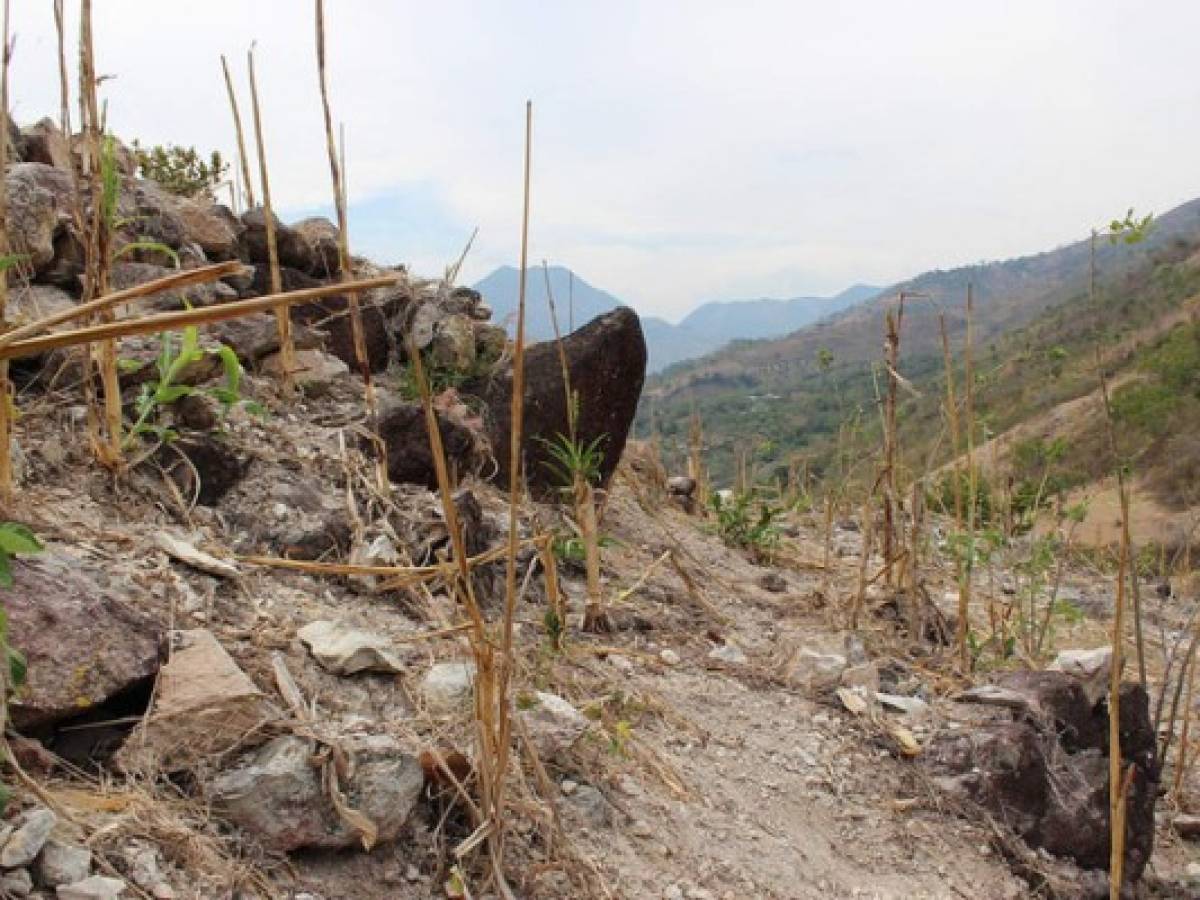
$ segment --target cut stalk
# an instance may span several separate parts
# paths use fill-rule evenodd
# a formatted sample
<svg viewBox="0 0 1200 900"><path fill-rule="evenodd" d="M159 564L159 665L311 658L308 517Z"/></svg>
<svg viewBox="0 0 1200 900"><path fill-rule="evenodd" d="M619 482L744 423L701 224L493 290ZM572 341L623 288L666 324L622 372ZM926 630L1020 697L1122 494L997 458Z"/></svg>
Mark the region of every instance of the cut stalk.
<svg viewBox="0 0 1200 900"><path fill-rule="evenodd" d="M256 205L253 188L253 181L251 177L248 157L246 151L243 129L235 91L226 58L222 54L221 61L226 88L234 122L242 182L244 186L247 208L252 208Z"/></svg>
<svg viewBox="0 0 1200 900"><path fill-rule="evenodd" d="M9 379L9 368L6 360L0 363L0 503L6 505L12 500L13 478L11 459L11 429L12 391ZM10 36L10 0L4 0L3 11L2 38L0 69L0 114L4 118L0 123L7 130L9 107L8 77L11 53ZM8 165L7 152L7 131L0 139L0 256L8 257L10 250L6 227L8 216L6 182L3 177ZM8 275L7 270L0 270L0 332L7 327ZM7 688L0 678L0 692Z"/></svg>
<svg viewBox="0 0 1200 900"><path fill-rule="evenodd" d="M939 323L946 380L946 408L951 438L952 466L951 472L956 532L961 533L963 528L963 512L961 474L959 454L959 424L953 365L948 334L944 314L939 314ZM969 666L969 658L967 642L967 624L969 592L964 587L964 566L960 554L954 558L959 591L956 639L961 671L966 673Z"/></svg>
<svg viewBox="0 0 1200 900"><path fill-rule="evenodd" d="M965 430L967 479L966 515L967 535L967 548L959 599L960 617L959 628L962 634L962 642L965 647L973 585L975 552L976 514L978 505L977 494L978 486L974 455L975 442L973 340L973 283L967 283L964 361L965 399Z"/></svg>
<svg viewBox="0 0 1200 900"><path fill-rule="evenodd" d="M254 125L263 199L264 224L268 251L269 273L272 294L279 294L283 291L278 254L277 239L270 192L268 169L254 62L253 47L247 53ZM289 392L293 386L296 367L295 350L292 337L290 315L287 307L274 309L280 345L281 369L284 389Z"/></svg>
<svg viewBox="0 0 1200 900"><path fill-rule="evenodd" d="M92 216L85 246L86 267L83 296L85 302L108 293L111 256L112 221L106 208L106 167L116 162L104 158L101 120L97 94L98 79L95 74L91 0L81 0L80 48L81 124L84 152L84 174L90 178ZM99 447L101 462L110 467L120 466L122 458L122 409L116 347L112 340L105 340L100 344L99 366L104 398L104 443ZM112 312L102 312L101 321L112 321Z"/></svg>

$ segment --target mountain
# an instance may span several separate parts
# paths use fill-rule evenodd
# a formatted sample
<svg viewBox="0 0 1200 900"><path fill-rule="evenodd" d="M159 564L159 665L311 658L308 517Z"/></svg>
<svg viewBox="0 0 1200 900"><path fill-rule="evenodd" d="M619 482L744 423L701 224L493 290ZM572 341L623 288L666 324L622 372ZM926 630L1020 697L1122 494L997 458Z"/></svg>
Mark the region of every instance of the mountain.
<svg viewBox="0 0 1200 900"><path fill-rule="evenodd" d="M864 458L879 439L875 397L883 339L885 316L897 310L898 293L906 291L899 370L920 400L905 389L901 430L908 429L909 464L918 468L947 451L939 399L944 390L940 316L955 353L965 342L965 292L973 288L973 334L981 403L987 403L987 425L994 434L1014 426L1024 416L1046 408L1039 397L1062 403L1095 387L1093 353L1097 344L1109 352L1132 333L1148 335L1200 289L1192 254L1200 244L1200 203L1197 199L1159 216L1145 241L1131 245L1100 240L1096 244L1097 297L1093 305L1088 296L1090 247L1087 239L1019 259L927 272L891 287L868 300L782 338L738 342L705 357L677 364L648 381L639 416L638 431L658 430L667 452L681 453L692 409L700 413L709 442L708 461L718 481L728 481L738 451L748 453L761 472L778 472L797 453L804 455L818 474L832 463L844 424L852 423ZM1053 375L1064 368L1063 353L1079 368L1073 377ZM985 394L988 378L1001 378Z"/></svg>
<svg viewBox="0 0 1200 900"><path fill-rule="evenodd" d="M710 302L701 305L676 325L656 317L642 317L649 353L648 371L658 372L674 364L708 354L735 340L782 336L876 295L880 289L865 285L856 285L832 297L801 297L784 300L763 299ZM548 267L550 289L556 305L559 330L568 333L572 319L576 327L622 304L618 298L597 288L562 266ZM519 270L505 265L474 285L493 309L495 320L512 327L519 293ZM526 306L526 327L529 338L536 341L553 339L554 333L547 300L546 275L541 269L530 269L527 275Z"/></svg>

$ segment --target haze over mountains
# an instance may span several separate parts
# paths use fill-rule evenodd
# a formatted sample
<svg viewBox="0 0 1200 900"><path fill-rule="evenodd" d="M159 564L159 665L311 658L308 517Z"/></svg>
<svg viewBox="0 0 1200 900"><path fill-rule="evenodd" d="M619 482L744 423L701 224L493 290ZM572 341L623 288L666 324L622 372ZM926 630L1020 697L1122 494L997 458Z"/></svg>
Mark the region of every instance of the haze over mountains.
<svg viewBox="0 0 1200 900"><path fill-rule="evenodd" d="M736 340L781 337L877 295L880 289L869 285L855 285L832 297L764 298L703 303L676 325L655 316L641 317L648 345L650 372L659 372L677 362L704 356ZM564 335L570 330L572 311L575 328L624 303L620 299L595 287L565 267L549 267L550 288L556 305L559 328ZM493 309L495 320L511 326L517 305L519 272L515 267L502 266L474 285ZM546 295L546 275L538 268L528 272L526 304L526 327L531 340L548 340L555 336Z"/></svg>

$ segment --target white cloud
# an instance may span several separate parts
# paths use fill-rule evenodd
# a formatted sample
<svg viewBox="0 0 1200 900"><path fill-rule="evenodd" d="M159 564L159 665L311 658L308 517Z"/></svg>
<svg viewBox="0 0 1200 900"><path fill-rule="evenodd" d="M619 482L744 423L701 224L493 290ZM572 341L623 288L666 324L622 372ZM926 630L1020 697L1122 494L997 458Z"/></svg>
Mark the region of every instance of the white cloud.
<svg viewBox="0 0 1200 900"><path fill-rule="evenodd" d="M1191 170L1200 150L1200 87L1189 71L1200 6L1187 0L1142 6L1114 0L1004 3L782 2L400 2L327 0L334 116L347 122L352 200L393 193L404 183L437 185L436 241L411 241L411 229L400 229L390 256L440 270L473 224L483 229L466 276L517 258L524 99L535 100L533 258L560 261L649 312L676 317L702 299L834 291L853 281L888 282L928 268L1036 251L1064 242L1130 205L1161 211L1196 194ZM111 121L119 135L234 150L218 57L223 51L243 78L245 48L256 38L275 203L295 209L325 202L329 193L316 80L311 4L300 0L214 0L204 3L97 3L98 69L118 76L106 85ZM18 44L12 83L16 114L22 121L58 110L51 4L20 3L14 13Z"/></svg>

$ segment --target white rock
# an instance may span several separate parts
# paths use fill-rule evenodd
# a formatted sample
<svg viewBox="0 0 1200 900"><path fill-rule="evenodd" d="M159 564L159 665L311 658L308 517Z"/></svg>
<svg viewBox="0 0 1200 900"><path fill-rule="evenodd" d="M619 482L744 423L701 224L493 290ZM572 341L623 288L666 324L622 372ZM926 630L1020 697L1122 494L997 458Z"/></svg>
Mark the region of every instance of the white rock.
<svg viewBox="0 0 1200 900"><path fill-rule="evenodd" d="M1062 650L1048 668L1069 674L1078 679L1089 702L1095 704L1108 693L1112 660L1112 646L1103 646L1090 650Z"/></svg>
<svg viewBox="0 0 1200 900"><path fill-rule="evenodd" d="M382 636L353 628L341 623L324 620L317 620L299 629L298 636L322 666L335 674L349 675L364 671L398 673L403 670L403 664L389 641Z"/></svg>
<svg viewBox="0 0 1200 900"><path fill-rule="evenodd" d="M518 713L541 759L548 760L569 749L587 730L590 724L589 720L565 699L550 693L538 692L534 695L532 704L525 708L521 708Z"/></svg>
<svg viewBox="0 0 1200 900"><path fill-rule="evenodd" d="M70 885L65 885L57 887L57 897L61 900L115 900L123 895L126 888L125 882L117 878L95 875Z"/></svg>
<svg viewBox="0 0 1200 900"><path fill-rule="evenodd" d="M875 697L882 705L912 716L923 716L929 712L929 705L920 698L876 692Z"/></svg>
<svg viewBox="0 0 1200 900"><path fill-rule="evenodd" d="M675 651L669 648L661 651L659 655L662 662L667 665L672 666L678 665L680 662L680 655Z"/></svg>
<svg viewBox="0 0 1200 900"><path fill-rule="evenodd" d="M747 656L738 646L730 642L726 642L710 651L708 657L714 660L735 665L744 665L747 661Z"/></svg>
<svg viewBox="0 0 1200 900"><path fill-rule="evenodd" d="M420 690L427 706L432 710L438 712L451 712L462 708L469 702L472 693L475 674L475 667L472 662L440 662L433 666L421 681Z"/></svg>
<svg viewBox="0 0 1200 900"><path fill-rule="evenodd" d="M57 822L57 816L49 809L39 808L25 813L18 822L16 829L8 839L0 853L0 867L7 869L14 869L26 866L33 862L45 844Z"/></svg>
<svg viewBox="0 0 1200 900"><path fill-rule="evenodd" d="M634 668L632 661L627 657L617 654L612 654L608 656L608 663L623 673L628 674L632 673Z"/></svg>
<svg viewBox="0 0 1200 900"><path fill-rule="evenodd" d="M207 574L227 578L237 578L241 573L235 564L215 557L161 530L155 534L155 542L158 547L173 558Z"/></svg>
<svg viewBox="0 0 1200 900"><path fill-rule="evenodd" d="M88 848L51 839L46 842L35 864L39 882L45 886L51 887L78 882L88 877L91 871L92 853Z"/></svg>

